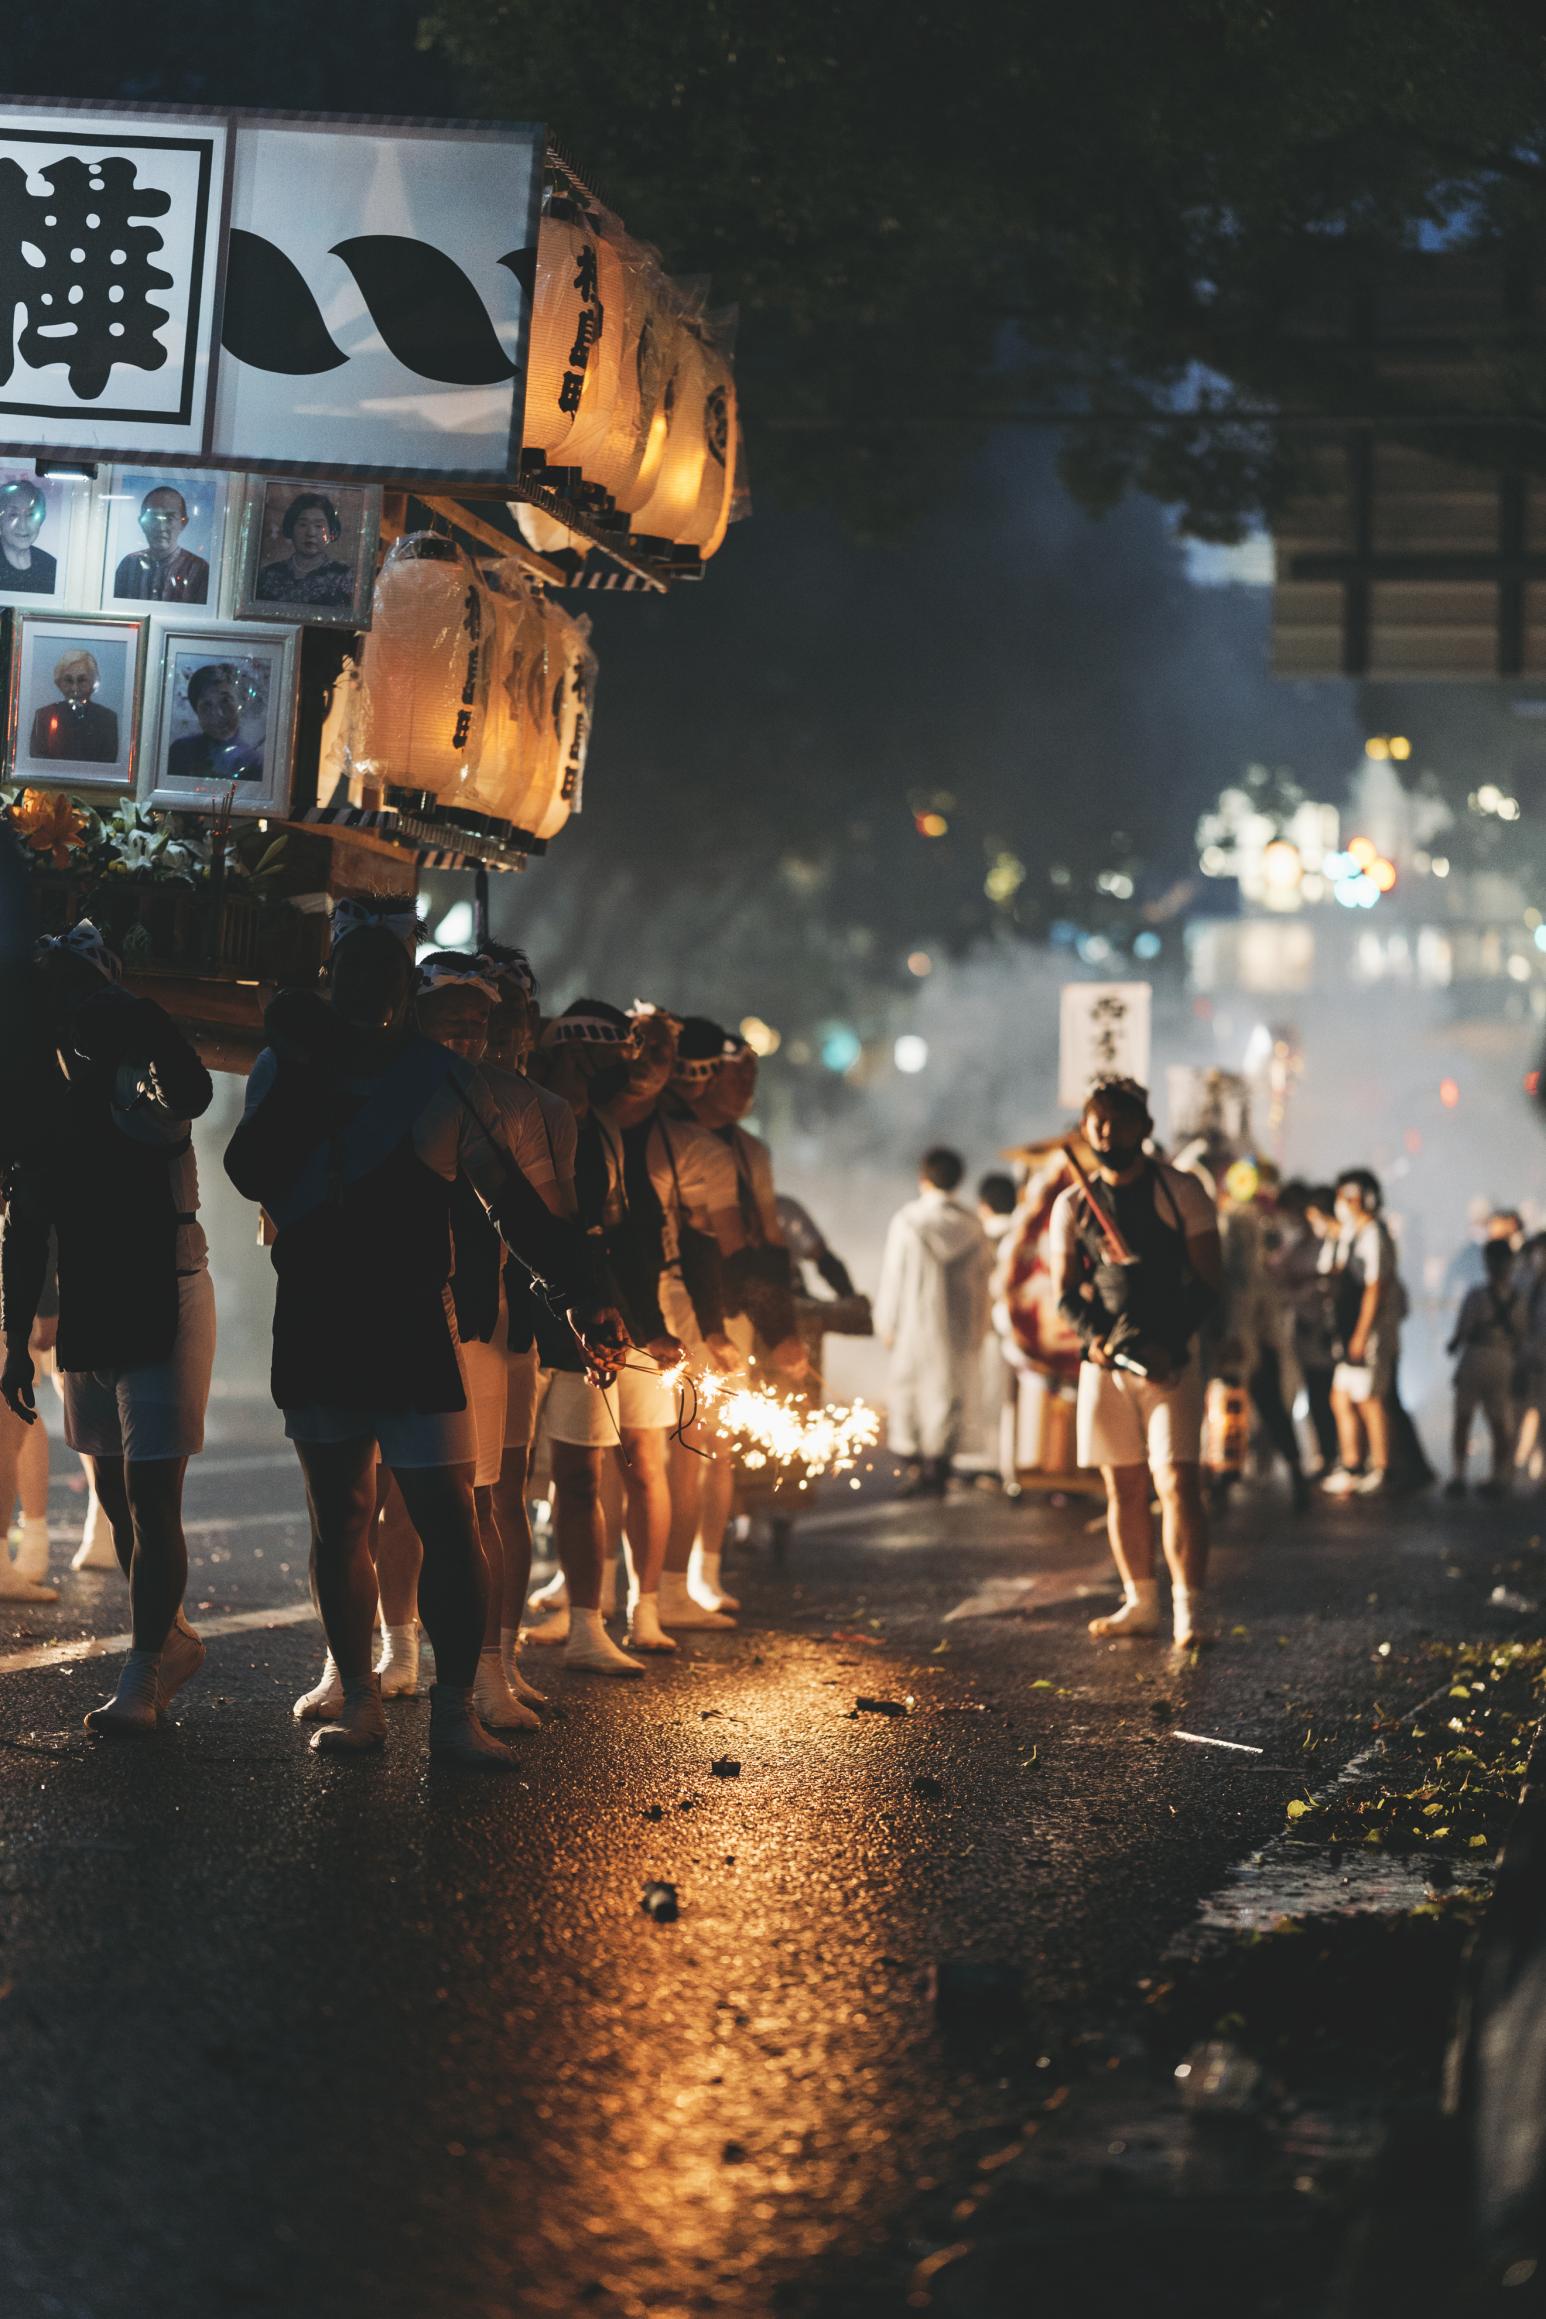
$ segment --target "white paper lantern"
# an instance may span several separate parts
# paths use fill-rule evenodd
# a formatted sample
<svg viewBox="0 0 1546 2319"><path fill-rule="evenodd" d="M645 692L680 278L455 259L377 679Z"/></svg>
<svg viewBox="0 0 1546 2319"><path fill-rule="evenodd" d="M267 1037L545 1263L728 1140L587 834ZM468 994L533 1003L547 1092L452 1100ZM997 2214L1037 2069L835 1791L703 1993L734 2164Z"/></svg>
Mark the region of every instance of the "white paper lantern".
<svg viewBox="0 0 1546 2319"><path fill-rule="evenodd" d="M357 766L362 775L398 787L422 791L451 806L469 801L481 748L486 707L490 618L488 594L467 561L434 536L420 534L401 539L388 554L373 594L373 618L360 663Z"/></svg>
<svg viewBox="0 0 1546 2319"><path fill-rule="evenodd" d="M692 523L698 504L706 458L705 420L709 388L709 361L703 341L686 322L678 322L669 335L668 377L661 397L665 428L663 451L649 498L630 505L630 530L637 535L679 541Z"/></svg>
<svg viewBox="0 0 1546 2319"><path fill-rule="evenodd" d="M540 222L522 440L557 465L576 464L586 444L601 441L617 396L621 360L622 270L617 250L587 215L566 204L554 206Z"/></svg>
<svg viewBox="0 0 1546 2319"><path fill-rule="evenodd" d="M706 562L723 544L734 501L739 454L739 421L733 374L728 358L713 344L707 347L708 374L703 425L705 452L698 499L693 514L676 538L684 545L696 547Z"/></svg>
<svg viewBox="0 0 1546 2319"><path fill-rule="evenodd" d="M625 511L644 502L652 491L666 444L666 416L661 403L670 372L672 315L663 300L666 285L652 254L636 244L618 244L620 329L616 345L619 361L616 389L604 426L596 436L588 435L572 455L587 481L603 490Z"/></svg>
<svg viewBox="0 0 1546 2319"><path fill-rule="evenodd" d="M555 607L557 632L549 669L555 680L549 701L555 740L553 789L544 811L531 826L534 837L549 841L582 805L584 769L588 752L596 686L597 661L590 647L590 621L560 612Z"/></svg>
<svg viewBox="0 0 1546 2319"><path fill-rule="evenodd" d="M490 814L519 828L530 828L524 817L525 799L552 758L551 749L544 756L544 729L551 631L545 604L514 562L493 567L493 621L488 712L477 780Z"/></svg>

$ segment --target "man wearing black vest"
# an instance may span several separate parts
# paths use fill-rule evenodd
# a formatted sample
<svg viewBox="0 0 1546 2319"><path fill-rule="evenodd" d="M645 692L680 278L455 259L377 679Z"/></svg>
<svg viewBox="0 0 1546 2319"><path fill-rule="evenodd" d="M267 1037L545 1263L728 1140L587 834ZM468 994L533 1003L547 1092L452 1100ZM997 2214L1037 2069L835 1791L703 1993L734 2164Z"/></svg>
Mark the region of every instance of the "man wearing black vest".
<svg viewBox="0 0 1546 2319"><path fill-rule="evenodd" d="M63 1376L66 1440L87 1459L130 1587L133 1644L114 1697L86 1715L86 1727L98 1735L153 1732L172 1695L203 1663L203 1647L181 1613L188 1566L180 1511L187 1458L201 1450L215 1345L215 1321L190 1128L212 1101L211 1079L193 1049L163 1010L118 988L119 964L88 921L42 947L34 972L35 1017L40 1031L22 1145L12 1170L3 1256L4 1400L26 1422L36 1422L29 1340L46 1271L50 1229L58 1248L57 1364Z"/></svg>
<svg viewBox="0 0 1546 2319"><path fill-rule="evenodd" d="M1081 1128L1094 1157L1094 1180L1061 1193L1051 1219L1051 1262L1060 1303L1084 1343L1075 1414L1079 1464L1100 1467L1107 1492L1109 1537L1125 1598L1115 1613L1091 1621L1092 1636L1119 1639L1154 1636L1160 1627L1150 1510L1151 1494L1159 1497L1165 1558L1170 1571L1174 1640L1183 1649L1208 1638L1202 1605L1209 1545L1200 1469L1203 1386L1195 1335L1219 1293L1221 1258L1215 1208L1202 1182L1151 1157L1145 1147L1153 1131L1146 1091L1128 1079L1097 1080L1085 1105Z"/></svg>

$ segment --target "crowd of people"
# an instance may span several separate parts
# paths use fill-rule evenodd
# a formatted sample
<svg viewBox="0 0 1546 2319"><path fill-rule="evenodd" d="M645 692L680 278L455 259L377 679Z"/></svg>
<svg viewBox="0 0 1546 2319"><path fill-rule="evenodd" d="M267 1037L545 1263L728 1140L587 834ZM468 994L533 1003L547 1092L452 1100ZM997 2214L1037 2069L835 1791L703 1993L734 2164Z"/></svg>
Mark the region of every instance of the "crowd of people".
<svg viewBox="0 0 1546 2319"><path fill-rule="evenodd" d="M278 994L224 1165L259 1211L276 1273L271 1390L303 1474L325 1663L294 1709L318 1753L371 1751L386 1738L385 1700L419 1694L422 1633L432 1644L431 1751L479 1767L512 1762L501 1732L536 1726L541 1703L523 1641L586 1673L635 1680L683 1634L735 1625L721 1561L738 1483L735 1444L713 1411L719 1386L757 1379L798 1398L818 1379L796 1292L807 1263L867 1330L870 1311L805 1211L777 1191L769 1147L747 1128L759 1067L747 1040L709 1018L583 998L547 1017L525 954L496 944L416 958L413 921L340 908L325 987ZM1390 1495L1434 1480L1401 1397L1398 1360L1408 1304L1377 1178L1361 1167L1317 1185L1202 1145L1164 1157L1143 1087L1099 1080L1047 1177L985 1176L969 1201L959 1154L932 1147L886 1235L873 1323L887 1350L889 1445L906 1467L904 1496L943 1498L981 1398L982 1356L1037 1251L1069 1357L1077 1464L1100 1469L1122 1602L1090 1624L1102 1641L1161 1633L1155 1510L1176 1644L1206 1642L1210 1520L1244 1466L1252 1412L1258 1461L1284 1466L1294 1498ZM105 940L85 922L39 946L24 1011L32 1039L6 1129L0 1507L22 1506L16 1557L0 1556L0 1594L49 1602L48 1459L34 1400L39 1365L49 1368L130 1598L133 1643L115 1692L85 1718L95 1733L152 1733L205 1654L184 1610L183 1480L203 1441L217 1330L190 1130L213 1097L208 1072L173 1019L127 989ZM1456 1280L1454 1494L1463 1493L1477 1414L1491 1435L1490 1495L1546 1449L1546 1240L1506 1211L1492 1217L1474 1278ZM557 1571L532 1595L534 1461L540 1445Z"/></svg>
<svg viewBox="0 0 1546 2319"><path fill-rule="evenodd" d="M276 1273L272 1391L301 1467L310 1519L312 1588L328 1648L319 1680L294 1706L318 1752L362 1753L385 1739L384 1699L418 1692L420 1626L434 1647L429 1746L438 1757L498 1769L514 1760L498 1732L535 1725L542 1698L520 1657L533 1553L528 1484L540 1418L559 1574L531 1631L572 1669L634 1679L684 1631L731 1628L738 1605L722 1585L721 1558L736 1480L732 1444L693 1402L692 1378L766 1378L794 1393L813 1381L769 1150L743 1123L755 1097L758 1061L744 1039L708 1018L582 998L545 1019L529 961L507 946L414 957L414 926L356 910L339 913L325 990L280 992L224 1164L235 1186L259 1206ZM205 1655L184 1610L183 1479L202 1443L215 1354L215 1316L190 1132L213 1093L195 1049L161 1007L129 994L104 939L87 922L39 947L25 1013L34 1040L7 1135L1 1384L11 1467L0 1475L8 1515L22 1473L31 1494L18 1559L6 1569L11 1592L48 1600L46 1511L37 1506L37 1363L58 1371L67 1443L82 1455L129 1587L133 1643L114 1694L85 1717L94 1734L151 1734ZM627 1569L625 1644L607 1634L605 1586L621 1545Z"/></svg>

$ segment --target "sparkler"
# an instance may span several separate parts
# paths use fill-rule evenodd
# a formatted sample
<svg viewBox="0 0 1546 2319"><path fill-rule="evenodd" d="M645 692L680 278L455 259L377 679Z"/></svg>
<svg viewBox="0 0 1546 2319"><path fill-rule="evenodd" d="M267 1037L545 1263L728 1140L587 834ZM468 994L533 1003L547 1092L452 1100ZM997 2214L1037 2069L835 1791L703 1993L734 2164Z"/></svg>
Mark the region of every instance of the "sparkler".
<svg viewBox="0 0 1546 2319"><path fill-rule="evenodd" d="M799 1488L822 1476L848 1474L880 1438L880 1415L861 1400L849 1405L830 1403L817 1409L786 1399L770 1384L753 1385L713 1370L692 1371L685 1359L661 1374L669 1387L692 1390L717 1431L737 1443L748 1470L776 1469L782 1475L799 1475Z"/></svg>

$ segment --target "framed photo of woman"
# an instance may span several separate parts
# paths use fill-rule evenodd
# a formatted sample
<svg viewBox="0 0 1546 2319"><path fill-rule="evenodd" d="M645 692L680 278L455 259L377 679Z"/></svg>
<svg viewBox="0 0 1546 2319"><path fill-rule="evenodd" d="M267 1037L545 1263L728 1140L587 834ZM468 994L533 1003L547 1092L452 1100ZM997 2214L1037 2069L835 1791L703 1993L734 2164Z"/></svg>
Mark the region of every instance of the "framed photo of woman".
<svg viewBox="0 0 1546 2319"><path fill-rule="evenodd" d="M288 807L294 736L298 631L292 628L263 634L226 624L199 626L169 622L156 631L157 670L154 720L149 719L140 785L141 802L170 810L207 811L229 798L235 815L282 814Z"/></svg>
<svg viewBox="0 0 1546 2319"><path fill-rule="evenodd" d="M380 489L254 475L247 479L236 612L237 618L368 628L381 512Z"/></svg>
<svg viewBox="0 0 1546 2319"><path fill-rule="evenodd" d="M90 484L84 477L38 476L31 463L0 464L0 603L41 606L60 605L77 599L72 594L72 552L90 497Z"/></svg>
<svg viewBox="0 0 1546 2319"><path fill-rule="evenodd" d="M223 475L196 471L117 466L105 469L98 493L101 548L101 604L105 610L191 610L205 617L219 617L229 479Z"/></svg>
<svg viewBox="0 0 1546 2319"><path fill-rule="evenodd" d="M138 620L11 610L6 778L30 785L132 791L135 782L146 623Z"/></svg>

